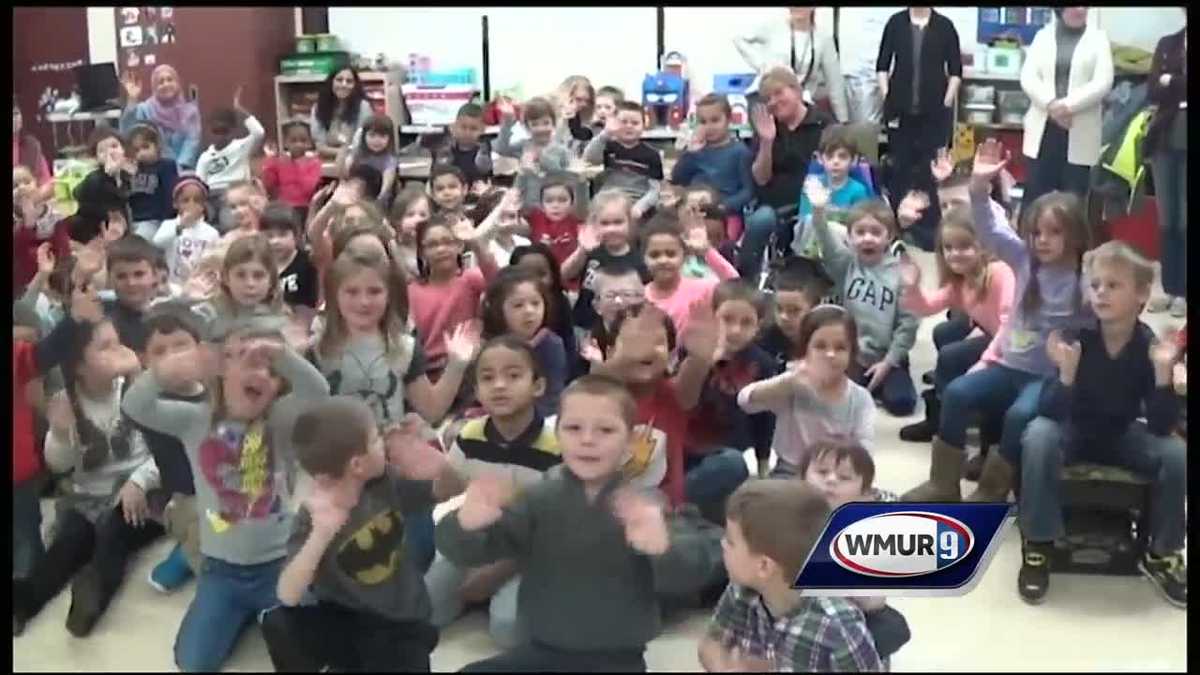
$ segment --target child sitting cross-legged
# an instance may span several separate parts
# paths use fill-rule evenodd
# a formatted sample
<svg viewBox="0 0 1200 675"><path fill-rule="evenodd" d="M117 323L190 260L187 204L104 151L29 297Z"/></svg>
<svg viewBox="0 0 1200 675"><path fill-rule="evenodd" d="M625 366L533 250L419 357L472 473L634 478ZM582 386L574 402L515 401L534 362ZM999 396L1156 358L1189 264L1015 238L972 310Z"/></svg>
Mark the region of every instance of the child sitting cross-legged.
<svg viewBox="0 0 1200 675"><path fill-rule="evenodd" d="M726 529L722 544L723 560L731 581L720 600L698 649L699 660L707 672L802 672L881 671L885 669L861 608L847 597L803 597L791 586L818 539L830 514L830 506L820 492L801 480L767 480L749 481L730 496L726 510Z"/></svg>
<svg viewBox="0 0 1200 675"><path fill-rule="evenodd" d="M595 296L594 279L596 269L606 265L619 264L635 267L644 277L647 273L644 260L637 242L632 237L633 224L632 203L626 194L618 190L608 189L597 193L591 201L588 221L579 232L578 247L562 264L562 275L568 279L581 279L579 296L572 313L575 325L586 330L593 327L597 316L593 305Z"/></svg>
<svg viewBox="0 0 1200 675"><path fill-rule="evenodd" d="M336 396L316 404L297 418L291 433L299 464L313 479L313 489L294 520L288 544L289 559L278 579L277 592L282 605L263 613L261 623L272 662L278 672L322 672L331 668L352 672L429 672L429 656L438 640L437 630L429 623L430 602L418 567L406 552L408 523L461 487L440 452L421 442L403 444L402 449L387 452L370 408L358 397ZM311 589L316 604L301 603Z"/></svg>
<svg viewBox="0 0 1200 675"><path fill-rule="evenodd" d="M533 351L525 341L510 335L490 339L481 349L475 368L475 392L487 416L470 420L460 430L449 451L449 460L459 475L469 480L489 472L507 475L519 489L528 490L544 477L545 472L562 462L553 417L543 417L534 405L545 389L546 381ZM521 643L529 632L517 615L517 599L521 581L515 560L504 560L477 568L461 568L439 553L424 577L433 607L432 622L439 629L453 622L474 599L490 600L490 633L497 644L506 649Z"/></svg>
<svg viewBox="0 0 1200 675"><path fill-rule="evenodd" d="M900 304L901 285L899 260L888 252L888 248L895 235L896 223L890 208L881 200L866 201L855 206L847 216L849 227L849 246L834 236L827 222L826 211L831 199L829 190L820 181L810 177L805 183L805 191L813 208L813 228L821 247L824 265L835 285L836 293L855 320L859 330L858 359L852 364L852 377L879 398L884 409L896 416L909 415L916 406L916 392L908 368L908 354L914 343L919 320Z"/></svg>
<svg viewBox="0 0 1200 675"><path fill-rule="evenodd" d="M466 666L467 672L645 670L644 648L660 631L660 610L655 593L657 585L674 577L699 577L709 572L709 549L704 539L675 521L669 523L659 499L623 485L621 463L632 439L636 404L622 383L603 376L589 375L577 379L563 394L557 429L564 465L517 495L510 480L494 473L483 473L468 485L462 506L438 522L435 535L438 551L457 565L476 566L504 559L517 559L523 574L518 613L528 622L530 641L497 656Z"/></svg>
<svg viewBox="0 0 1200 675"><path fill-rule="evenodd" d="M605 170L601 190L617 190L629 196L631 219L636 222L657 205L660 186L663 176L662 157L658 151L643 140L644 110L638 102L622 100L616 103L614 113L608 117L603 131L593 137L584 150L583 159L592 164L603 164Z"/></svg>
<svg viewBox="0 0 1200 675"><path fill-rule="evenodd" d="M1023 538L1023 563L1017 580L1021 598L1035 604L1043 601L1049 585L1048 558L1056 540L1065 535L1062 505L1061 466L1086 461L1125 468L1150 480L1150 545L1138 566L1172 605L1187 609L1186 563L1183 554L1186 527L1187 447L1173 433L1179 409L1172 385L1173 369L1180 350L1172 334L1158 340L1138 316L1149 300L1155 268L1125 243L1111 240L1085 255L1084 271L1089 281L1091 306L1099 320L1099 327L1080 329L1074 340L1055 330L1049 337L1045 348L1059 375L1043 384L1036 417L1022 436L1020 522ZM1136 421L1144 412L1147 422Z"/></svg>
<svg viewBox="0 0 1200 675"><path fill-rule="evenodd" d="M822 299L829 290L830 284L821 271L818 263L802 258L790 258L775 275L773 281L773 322L760 334L759 345L775 358L781 369L790 361L802 358L798 349L801 323L808 312L820 304Z"/></svg>

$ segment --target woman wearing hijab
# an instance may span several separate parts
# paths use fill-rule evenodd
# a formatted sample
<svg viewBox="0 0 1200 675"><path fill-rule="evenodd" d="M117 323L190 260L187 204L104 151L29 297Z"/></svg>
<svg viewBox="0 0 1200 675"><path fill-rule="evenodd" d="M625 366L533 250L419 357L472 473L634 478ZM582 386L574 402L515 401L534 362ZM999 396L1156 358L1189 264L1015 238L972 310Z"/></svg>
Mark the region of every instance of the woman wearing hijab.
<svg viewBox="0 0 1200 675"><path fill-rule="evenodd" d="M152 95L145 101L138 102L142 91L141 81L128 72L123 80L126 97L126 107L120 121L120 130L124 134L137 124L152 124L158 128L162 142L161 152L163 157L175 159L180 171L194 170L201 148L201 123L199 110L194 102L187 101L183 95L178 73L173 67L165 64L156 67L151 74Z"/></svg>

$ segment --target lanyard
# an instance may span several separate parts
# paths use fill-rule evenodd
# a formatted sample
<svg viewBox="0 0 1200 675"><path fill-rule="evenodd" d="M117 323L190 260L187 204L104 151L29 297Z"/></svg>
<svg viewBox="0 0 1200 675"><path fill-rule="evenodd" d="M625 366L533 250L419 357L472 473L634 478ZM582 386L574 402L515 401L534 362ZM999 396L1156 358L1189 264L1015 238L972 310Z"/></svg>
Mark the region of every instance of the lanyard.
<svg viewBox="0 0 1200 675"><path fill-rule="evenodd" d="M806 85L812 73L815 61L815 32L810 32L809 47L809 59L805 75L800 80L802 85ZM791 65L794 71L797 69L795 32L789 25L789 33L791 45L790 51Z"/></svg>

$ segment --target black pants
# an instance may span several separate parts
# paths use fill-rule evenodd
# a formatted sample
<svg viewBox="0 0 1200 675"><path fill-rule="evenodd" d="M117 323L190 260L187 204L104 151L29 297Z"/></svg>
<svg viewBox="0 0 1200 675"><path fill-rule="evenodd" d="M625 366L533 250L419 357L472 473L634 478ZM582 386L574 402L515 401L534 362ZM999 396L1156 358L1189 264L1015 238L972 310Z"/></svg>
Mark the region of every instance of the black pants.
<svg viewBox="0 0 1200 675"><path fill-rule="evenodd" d="M123 579L127 561L131 555L164 534L163 526L148 520L140 528L126 523L121 510L118 506L106 514L95 526L76 510L66 509L59 513L56 536L42 559L27 579L14 583L14 611L22 613L26 619L33 617L66 586L75 575L87 566L93 567L98 573L102 595L101 608L106 607Z"/></svg>
<svg viewBox="0 0 1200 675"><path fill-rule="evenodd" d="M352 610L329 603L321 603L315 606L277 607L262 614L261 627L273 665L278 672L316 672L326 667L353 672L430 672L430 655L438 641L438 632L430 623L417 621L407 622L393 621L372 613Z"/></svg>
<svg viewBox="0 0 1200 675"><path fill-rule="evenodd" d="M491 658L468 664L459 672L646 672L644 650L612 651L565 651L534 642L508 651Z"/></svg>
<svg viewBox="0 0 1200 675"><path fill-rule="evenodd" d="M929 195L932 203L936 204L936 187L930 168L931 161L935 158L938 149L949 147L951 119L951 110L939 105L935 111L901 115L898 128L888 130L889 150L891 161L891 197L893 206L898 205L910 190L924 191ZM912 243L927 251L933 250L934 236L940 221L940 209L928 207L920 220L909 229Z"/></svg>
<svg viewBox="0 0 1200 675"><path fill-rule="evenodd" d="M1056 190L1072 192L1076 194L1082 199L1086 196L1089 183L1090 167L1072 164L1068 160L1068 152L1069 132L1048 119L1042 136L1037 158L1031 162L1031 169L1022 200L1023 207L1028 207L1040 196Z"/></svg>

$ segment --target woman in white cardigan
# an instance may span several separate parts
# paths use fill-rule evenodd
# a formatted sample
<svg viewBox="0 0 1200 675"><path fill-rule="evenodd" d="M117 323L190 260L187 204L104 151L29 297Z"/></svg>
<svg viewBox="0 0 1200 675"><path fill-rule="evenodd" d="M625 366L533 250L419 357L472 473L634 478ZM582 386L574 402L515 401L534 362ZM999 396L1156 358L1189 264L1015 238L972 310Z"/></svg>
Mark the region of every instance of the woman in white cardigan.
<svg viewBox="0 0 1200 675"><path fill-rule="evenodd" d="M825 108L841 123L849 122L849 111L839 55L830 32L815 31L814 19L815 7L789 7L787 16L759 26L752 34L735 38L733 43L745 61L758 74L747 93L756 93L762 74L774 67L782 65L789 66L796 73L804 88L806 102Z"/></svg>
<svg viewBox="0 0 1200 675"><path fill-rule="evenodd" d="M1112 87L1113 69L1110 42L1102 29L1086 25L1088 7L1055 8L1057 20L1039 31L1028 50L1021 74L1021 86L1032 102L1024 118L1023 154L1031 159L1031 168L1022 203L1028 205L1042 195L1055 190L1071 191L1083 197L1087 193L1090 169L1098 162L1101 150L1102 100Z"/></svg>

